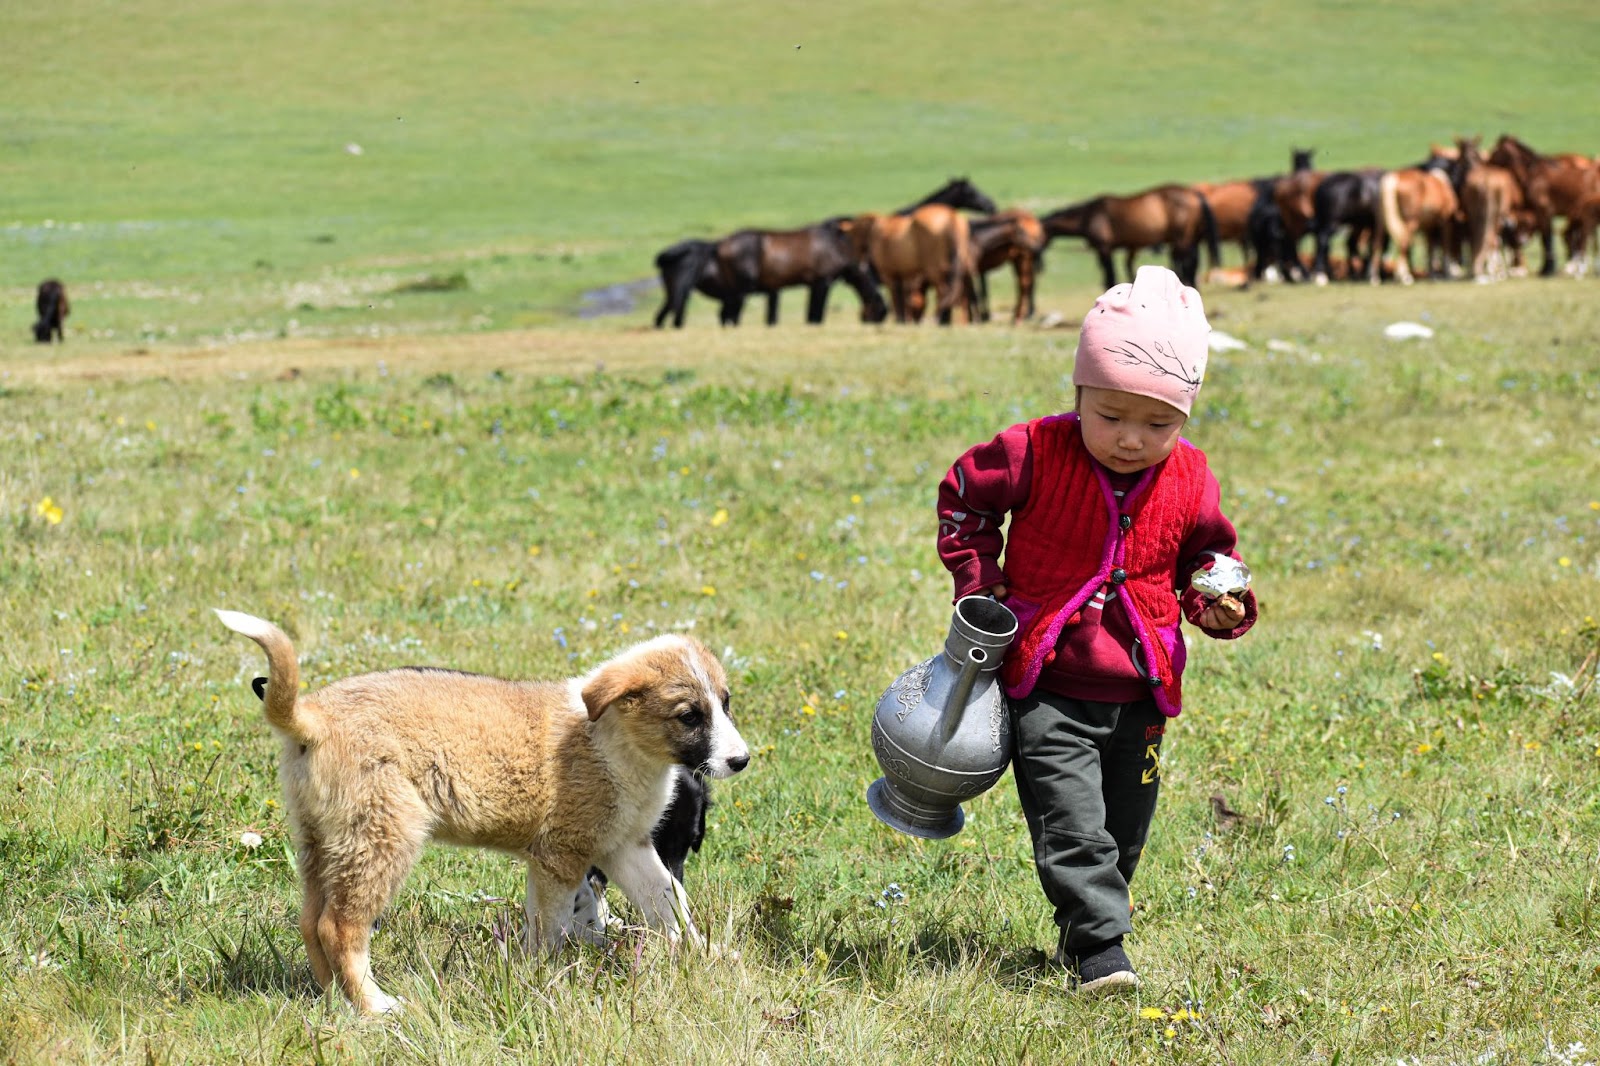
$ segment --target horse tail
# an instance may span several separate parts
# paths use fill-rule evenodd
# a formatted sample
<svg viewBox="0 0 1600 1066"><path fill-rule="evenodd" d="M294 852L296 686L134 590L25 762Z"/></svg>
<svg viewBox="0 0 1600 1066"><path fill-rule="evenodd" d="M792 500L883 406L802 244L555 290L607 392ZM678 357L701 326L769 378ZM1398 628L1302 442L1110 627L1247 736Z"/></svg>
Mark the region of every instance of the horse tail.
<svg viewBox="0 0 1600 1066"><path fill-rule="evenodd" d="M1201 233L1204 238L1213 271L1220 266L1220 253L1215 216L1206 196L1196 189L1201 215Z"/></svg>
<svg viewBox="0 0 1600 1066"><path fill-rule="evenodd" d="M1398 191L1399 175L1397 171L1389 171L1384 173L1380 180L1379 191L1380 211L1376 213L1377 230L1375 237L1380 238L1386 233L1397 236L1404 233L1406 223L1400 212Z"/></svg>

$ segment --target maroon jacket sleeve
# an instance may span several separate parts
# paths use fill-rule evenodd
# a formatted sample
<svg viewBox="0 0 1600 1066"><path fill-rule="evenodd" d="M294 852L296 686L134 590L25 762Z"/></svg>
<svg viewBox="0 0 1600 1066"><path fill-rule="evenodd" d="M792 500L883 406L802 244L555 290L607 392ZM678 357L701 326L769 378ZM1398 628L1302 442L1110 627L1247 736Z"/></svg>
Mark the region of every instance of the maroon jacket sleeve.
<svg viewBox="0 0 1600 1066"><path fill-rule="evenodd" d="M1207 481L1196 526L1180 550L1177 576L1180 604L1186 618L1208 636L1219 639L1235 639L1243 635L1253 626L1257 618L1257 606L1254 590L1247 590L1241 598L1246 614L1240 625L1230 630L1216 630L1199 627L1197 620L1209 604L1190 584L1194 572L1211 567L1212 559L1204 553L1212 552L1243 561L1236 551L1237 535L1234 527L1222 512L1220 506L1220 487L1208 468L1205 474Z"/></svg>
<svg viewBox="0 0 1600 1066"><path fill-rule="evenodd" d="M1002 526L1008 514L1026 503L1031 475L1031 457L1026 424L1011 427L987 443L974 446L957 460L940 483L937 504L939 522L937 548L942 563L953 573L955 599L984 590L1005 580L999 561L1004 545Z"/></svg>

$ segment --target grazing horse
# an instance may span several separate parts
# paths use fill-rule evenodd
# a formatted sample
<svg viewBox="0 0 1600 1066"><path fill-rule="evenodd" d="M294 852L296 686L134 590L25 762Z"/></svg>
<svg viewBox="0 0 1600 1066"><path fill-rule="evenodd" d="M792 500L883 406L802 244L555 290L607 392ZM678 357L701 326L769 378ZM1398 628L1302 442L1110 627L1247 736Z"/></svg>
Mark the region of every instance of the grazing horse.
<svg viewBox="0 0 1600 1066"><path fill-rule="evenodd" d="M1357 254L1360 238L1374 233L1379 206L1380 181L1384 171L1378 167L1355 171L1331 173L1322 179L1314 192L1312 231L1315 242L1315 255L1312 271L1314 281L1319 285L1328 283L1330 246L1335 233L1343 227L1349 226L1345 255L1351 266L1351 276L1355 276ZM1369 258L1374 259L1381 257L1382 245L1376 240L1371 243Z"/></svg>
<svg viewBox="0 0 1600 1066"><path fill-rule="evenodd" d="M841 220L834 219L796 230L784 231L742 230L719 241L685 240L668 247L655 258L666 295L654 323L660 329L670 314L675 328L682 328L688 297L695 289L720 302L719 321L724 326L738 326L746 297L752 293L767 294L767 325L776 325L781 288L803 285L809 288L807 322L815 325L824 322L828 293L834 280L844 279L861 297L863 321L880 322L887 314L886 306L841 228Z"/></svg>
<svg viewBox="0 0 1600 1066"><path fill-rule="evenodd" d="M970 220L971 253L975 263L972 273L976 291L976 317L983 322L991 319L986 273L1009 263L1012 267L1017 289L1017 300L1013 315L1013 324L1035 314L1034 292L1035 276L1043 267L1042 252L1047 241L1042 226L1035 216L1025 210L1011 209L991 216Z"/></svg>
<svg viewBox="0 0 1600 1066"><path fill-rule="evenodd" d="M670 246L656 256L655 264L660 274L665 299L654 320L655 329L662 328L668 316L672 315L674 328L683 328L688 298L695 289L720 302L719 321L722 325L736 324L738 316L735 306L742 303L742 298L724 288L715 256L716 242L688 238Z"/></svg>
<svg viewBox="0 0 1600 1066"><path fill-rule="evenodd" d="M862 302L862 319L873 323L886 317L885 302L868 276L844 227L845 219L832 219L799 229L784 231L744 230L718 241L715 256L723 289L735 295L738 306L749 293L766 293L768 326L777 324L780 292L785 287L806 286L809 290L807 323L822 324L825 316L828 292L834 281L842 279L856 291ZM732 324L738 324L739 311L736 305Z"/></svg>
<svg viewBox="0 0 1600 1066"><path fill-rule="evenodd" d="M1549 277L1556 272L1554 245L1554 219L1559 216L1570 219L1577 209L1600 190L1600 176L1591 159L1576 155L1543 156L1521 141L1504 133L1498 140L1488 159L1488 163L1507 168L1517 180L1541 238L1544 254L1540 275Z"/></svg>
<svg viewBox="0 0 1600 1066"><path fill-rule="evenodd" d="M967 218L951 207L934 204L920 207L908 215L865 214L842 223L858 255L867 259L889 291L897 323L911 322L913 305L920 308L924 290L929 283L936 287L938 320L941 325L950 324L955 306L965 302L967 281L972 267L970 228Z"/></svg>
<svg viewBox="0 0 1600 1066"><path fill-rule="evenodd" d="M1418 231L1425 233L1428 241L1427 274L1434 277L1436 259L1447 274L1459 266L1452 257L1454 245L1454 226L1459 204L1449 173L1454 159L1435 147L1434 152L1421 166L1386 172L1380 179L1379 193L1380 209L1377 213L1373 237L1374 249L1381 248L1385 238L1392 239L1397 249L1395 276L1403 285L1414 281L1410 266L1411 243ZM1379 255L1370 256L1368 271L1371 284L1380 283Z"/></svg>
<svg viewBox="0 0 1600 1066"><path fill-rule="evenodd" d="M1126 250L1125 265L1131 279L1138 250L1165 244L1170 247L1174 271L1186 285L1196 285L1199 261L1199 243L1203 237L1214 260L1217 256L1215 219L1205 197L1191 187L1170 183L1126 197L1107 195L1059 209L1041 219L1047 240L1062 237L1082 237L1098 257L1107 289L1117 284L1112 254L1118 248Z"/></svg>
<svg viewBox="0 0 1600 1066"><path fill-rule="evenodd" d="M968 210L987 215L993 215L997 209L994 201L983 193L964 176L951 179L943 186L921 199L894 212L895 215L909 215L921 207L937 204L961 210Z"/></svg>
<svg viewBox="0 0 1600 1066"><path fill-rule="evenodd" d="M1305 272L1299 258L1299 244L1310 228L1314 215L1314 195L1326 174L1313 169L1312 162L1315 150L1293 148L1291 152L1291 173L1277 180L1273 190L1273 201L1278 211L1287 247L1285 254L1280 256L1280 264L1285 267L1285 276L1288 281L1304 276Z"/></svg>
<svg viewBox="0 0 1600 1066"><path fill-rule="evenodd" d="M70 306L63 284L57 279L51 278L39 283L36 299L36 309L39 319L32 325L36 342L48 344L54 339L64 343L63 322L70 312Z"/></svg>
<svg viewBox="0 0 1600 1066"><path fill-rule="evenodd" d="M1453 174L1453 180L1465 220L1471 256L1471 271L1475 280L1486 281L1505 276L1508 268L1499 250L1503 232L1509 230L1515 263L1520 266L1522 255L1517 221L1526 211L1522 188L1510 170L1487 163L1482 156L1478 137L1456 139L1458 155Z"/></svg>

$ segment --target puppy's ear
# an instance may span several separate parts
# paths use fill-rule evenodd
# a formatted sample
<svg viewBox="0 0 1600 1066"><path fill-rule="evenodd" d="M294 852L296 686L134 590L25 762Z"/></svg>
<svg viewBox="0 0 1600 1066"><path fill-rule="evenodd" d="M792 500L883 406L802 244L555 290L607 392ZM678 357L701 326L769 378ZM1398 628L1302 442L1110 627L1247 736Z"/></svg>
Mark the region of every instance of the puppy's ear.
<svg viewBox="0 0 1600 1066"><path fill-rule="evenodd" d="M597 720L608 706L631 695L635 695L648 689L653 682L653 675L642 663L613 663L605 665L584 687L581 695L591 721Z"/></svg>

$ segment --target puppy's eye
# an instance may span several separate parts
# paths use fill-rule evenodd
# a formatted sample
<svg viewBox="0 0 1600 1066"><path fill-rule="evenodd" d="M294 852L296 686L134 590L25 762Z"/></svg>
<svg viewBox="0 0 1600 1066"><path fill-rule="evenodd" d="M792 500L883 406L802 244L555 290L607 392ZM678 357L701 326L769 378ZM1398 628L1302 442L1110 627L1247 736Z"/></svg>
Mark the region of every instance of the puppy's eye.
<svg viewBox="0 0 1600 1066"><path fill-rule="evenodd" d="M703 713L698 709L691 709L682 713L677 716L678 721L687 727L692 728L696 727L701 724L704 718Z"/></svg>

